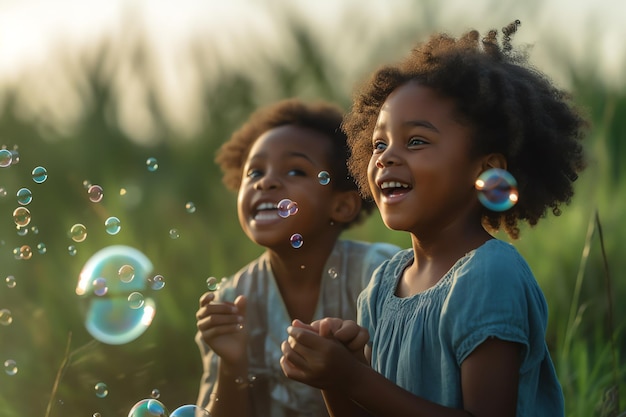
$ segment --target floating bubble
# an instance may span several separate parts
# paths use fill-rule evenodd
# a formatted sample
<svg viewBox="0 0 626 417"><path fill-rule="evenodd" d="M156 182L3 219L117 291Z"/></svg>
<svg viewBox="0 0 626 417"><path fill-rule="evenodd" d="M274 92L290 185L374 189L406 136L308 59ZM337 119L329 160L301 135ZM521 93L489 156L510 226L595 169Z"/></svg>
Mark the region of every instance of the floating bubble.
<svg viewBox="0 0 626 417"><path fill-rule="evenodd" d="M12 163L12 152L6 149L0 149L0 168L4 168L10 166Z"/></svg>
<svg viewBox="0 0 626 417"><path fill-rule="evenodd" d="M128 295L128 302L131 309L138 309L142 307L144 303L144 299L143 295L139 292L133 292Z"/></svg>
<svg viewBox="0 0 626 417"><path fill-rule="evenodd" d="M103 189L101 186L97 185L90 185L87 191L89 199L92 202L97 203L101 201L103 197Z"/></svg>
<svg viewBox="0 0 626 417"><path fill-rule="evenodd" d="M106 397L109 393L107 384L106 384L102 382L97 382L94 387L95 393L97 397L102 398Z"/></svg>
<svg viewBox="0 0 626 417"><path fill-rule="evenodd" d="M318 174L318 179L320 184L323 185L327 185L330 183L331 179L330 174L326 171L320 171Z"/></svg>
<svg viewBox="0 0 626 417"><path fill-rule="evenodd" d="M31 232L34 234L38 234L39 232L39 230L37 226L32 226L31 228Z"/></svg>
<svg viewBox="0 0 626 417"><path fill-rule="evenodd" d="M32 200L32 192L27 188L22 188L18 190L17 195L17 200L19 204L24 205L28 205Z"/></svg>
<svg viewBox="0 0 626 417"><path fill-rule="evenodd" d="M207 278L206 282L208 290L211 291L216 291L219 287L218 279L212 276L208 278Z"/></svg>
<svg viewBox="0 0 626 417"><path fill-rule="evenodd" d="M35 183L40 184L46 181L48 177L47 172L45 168L41 166L36 166L32 171L32 178Z"/></svg>
<svg viewBox="0 0 626 417"><path fill-rule="evenodd" d="M94 412L96 413L93 413L92 417L102 417L100 413L98 412Z"/></svg>
<svg viewBox="0 0 626 417"><path fill-rule="evenodd" d="M70 256L75 256L77 252L77 250L75 246L73 245L69 245L67 249Z"/></svg>
<svg viewBox="0 0 626 417"><path fill-rule="evenodd" d="M87 235L87 231L86 227L82 224L74 224L70 229L70 235L71 239L78 243L82 242L86 239Z"/></svg>
<svg viewBox="0 0 626 417"><path fill-rule="evenodd" d="M206 410L195 405L183 405L174 410L170 415L170 417L211 417L211 414Z"/></svg>
<svg viewBox="0 0 626 417"><path fill-rule="evenodd" d="M22 245L19 249L19 258L24 260L28 260L32 258L32 250L30 246L28 245Z"/></svg>
<svg viewBox="0 0 626 417"><path fill-rule="evenodd" d="M179 231L177 229L173 228L174 229L170 229L169 234L170 238L173 239L178 239L180 236Z"/></svg>
<svg viewBox="0 0 626 417"><path fill-rule="evenodd" d="M45 244L43 243L38 243L37 245L37 249L40 254L45 254L47 252L47 248Z"/></svg>
<svg viewBox="0 0 626 417"><path fill-rule="evenodd" d="M475 182L475 187L478 192L478 199L484 206L490 210L499 212L508 210L516 204L518 200L517 182L513 176L506 170L497 168L493 168L483 172Z"/></svg>
<svg viewBox="0 0 626 417"><path fill-rule="evenodd" d="M17 235L20 236L26 236L28 233L29 229L25 227L21 227L17 226Z"/></svg>
<svg viewBox="0 0 626 417"><path fill-rule="evenodd" d="M9 194L8 193L5 187L0 187L0 197L5 197Z"/></svg>
<svg viewBox="0 0 626 417"><path fill-rule="evenodd" d="M100 297L106 295L108 291L108 288L106 278L102 277L97 277L97 278L93 280L92 284L93 288L93 292L95 295Z"/></svg>
<svg viewBox="0 0 626 417"><path fill-rule="evenodd" d="M18 227L27 227L30 222L30 210L29 210L25 207L19 207L14 210L13 211L13 220Z"/></svg>
<svg viewBox="0 0 626 417"><path fill-rule="evenodd" d="M146 160L146 164L148 171L153 172L157 170L158 168L158 162L156 158L152 157L151 157Z"/></svg>
<svg viewBox="0 0 626 417"><path fill-rule="evenodd" d="M336 269L333 267L332 267L328 269L328 274L331 278L332 279L336 279L338 277L338 273Z"/></svg>
<svg viewBox="0 0 626 417"><path fill-rule="evenodd" d="M163 288L165 285L165 281L163 276L161 275L155 275L155 276L148 279L148 285L149 283L151 289L155 290L159 290Z"/></svg>
<svg viewBox="0 0 626 417"><path fill-rule="evenodd" d="M134 268L130 265L122 265L118 271L118 273L119 277L122 282L127 283L131 282L134 278L135 274L134 272Z"/></svg>
<svg viewBox="0 0 626 417"><path fill-rule="evenodd" d="M82 184L85 189L87 189L92 185L90 181L86 179L84 180L83 180Z"/></svg>
<svg viewBox="0 0 626 417"><path fill-rule="evenodd" d="M11 159L11 165L15 165L19 163L20 161L20 155L17 149L17 146L15 146L13 150L9 152L11 152L12 161Z"/></svg>
<svg viewBox="0 0 626 417"><path fill-rule="evenodd" d="M196 207L194 203L192 202L187 202L185 206L185 211L186 209L187 213L195 213L196 209Z"/></svg>
<svg viewBox="0 0 626 417"><path fill-rule="evenodd" d="M10 376L13 376L17 374L18 370L16 361L9 359L4 361L4 365L5 373Z"/></svg>
<svg viewBox="0 0 626 417"><path fill-rule="evenodd" d="M297 249L298 248L302 247L303 243L303 238L300 234L296 233L297 234L293 234L290 238L290 242L292 247Z"/></svg>
<svg viewBox="0 0 626 417"><path fill-rule="evenodd" d="M156 388L155 388L151 390L151 392L150 397L154 399L158 399L160 396L160 390Z"/></svg>
<svg viewBox="0 0 626 417"><path fill-rule="evenodd" d="M143 305L138 308L131 308L128 300L129 294L146 290L147 278L153 267L149 259L141 252L134 248L121 245L114 245L102 249L94 254L83 266L76 289L76 294L84 300L85 325L89 333L96 339L104 343L115 345L131 342L143 334L151 324L156 311L156 306L151 297L144 295ZM94 295L94 281L98 278L106 279L108 290L106 296L99 297ZM119 277L121 267L131 267L134 272L135 279L124 283Z"/></svg>
<svg viewBox="0 0 626 417"><path fill-rule="evenodd" d="M128 417L168 417L169 413L164 404L158 400L153 398L148 399L144 399L138 402L133 406L129 412Z"/></svg>
<svg viewBox="0 0 626 417"><path fill-rule="evenodd" d="M17 282L16 281L15 277L11 275L10 275L5 278L5 282L8 288L15 288Z"/></svg>
<svg viewBox="0 0 626 417"><path fill-rule="evenodd" d="M288 216L295 215L298 211L298 207L297 203L292 201L289 199L283 199L278 202L277 208L277 212L280 217L285 218L290 217Z"/></svg>
<svg viewBox="0 0 626 417"><path fill-rule="evenodd" d="M11 312L9 309L3 308L5 309L0 309L0 325L7 326L9 326L13 321L13 317Z"/></svg>
<svg viewBox="0 0 626 417"><path fill-rule="evenodd" d="M105 223L105 229L108 234L112 235L116 235L121 229L121 224L120 220L116 217L113 217L113 216L106 219L104 225Z"/></svg>

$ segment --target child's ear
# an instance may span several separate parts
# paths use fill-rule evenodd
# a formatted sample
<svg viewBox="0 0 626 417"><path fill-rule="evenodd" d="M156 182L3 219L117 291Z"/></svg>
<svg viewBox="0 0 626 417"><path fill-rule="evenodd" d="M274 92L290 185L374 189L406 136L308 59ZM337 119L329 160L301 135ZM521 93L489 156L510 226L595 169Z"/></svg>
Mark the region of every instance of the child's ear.
<svg viewBox="0 0 626 417"><path fill-rule="evenodd" d="M331 213L331 220L338 223L347 224L354 220L360 212L362 204L362 200L357 190L350 190L348 191L336 191L333 200L333 205Z"/></svg>
<svg viewBox="0 0 626 417"><path fill-rule="evenodd" d="M493 168L497 168L507 170L507 163L506 159L503 154L497 153L492 153L484 156L481 160L476 177L476 178L485 171Z"/></svg>

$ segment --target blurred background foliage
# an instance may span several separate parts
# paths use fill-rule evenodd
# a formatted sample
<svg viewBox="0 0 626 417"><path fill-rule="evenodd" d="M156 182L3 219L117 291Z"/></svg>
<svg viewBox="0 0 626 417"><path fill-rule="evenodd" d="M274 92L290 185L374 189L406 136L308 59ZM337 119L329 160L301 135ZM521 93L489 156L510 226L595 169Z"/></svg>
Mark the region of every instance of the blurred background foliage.
<svg viewBox="0 0 626 417"><path fill-rule="evenodd" d="M261 249L248 241L238 226L234 194L225 190L213 160L216 149L257 107L278 99L294 96L335 101L347 109L355 81L379 64L403 56L414 42L434 30L434 24L399 23L389 38L367 39L366 50L353 51L359 70L348 79L341 66L318 45L315 29L287 12L275 18L290 44L281 55L249 47L250 60L238 66L225 64L210 47L211 39L197 39L184 51L197 76L192 97L195 125L185 129L172 118L159 95L159 78L151 51L139 30L135 30L121 41L109 38L75 56L59 51L59 70L68 75L62 83L42 74L37 82L25 78L1 87L0 145L19 152L19 162L0 170L0 229L0 308L12 311L13 323L0 327L0 362L15 360L19 370L15 375L0 374L0 416L126 416L132 406L158 388L161 400L169 409L194 403L202 365L194 342L196 301L205 290L207 276L226 277L260 254ZM535 229L524 229L515 244L528 260L548 299L550 314L548 340L566 396L567 417L615 416L626 409L624 376L626 341L624 325L626 288L622 271L626 270L623 248L626 226L622 220L626 193L625 173L626 91L608 86L592 69L565 65L575 97L588 112L594 124L588 142L589 168L577 181L577 195L559 218L548 217ZM84 328L81 304L74 291L83 265L99 249L114 244L130 245L145 253L154 265L154 272L165 276L166 287L154 294L157 307L154 322L140 338L124 345L107 345L93 340ZM407 248L408 237L385 229L376 213L363 225L345 234L348 238L389 241ZM13 218L18 188L32 189L32 220L28 234L18 235ZM47 106L37 106L24 97L24 90L64 90ZM82 243L73 243L67 232L75 222L86 225L89 237ZM103 186L105 198L99 203L89 202L85 182ZM108 216L119 217L123 229L116 236L105 233L103 222ZM46 167L49 177L43 184L33 183L30 173L35 166ZM33 252L31 260L16 259L14 249L29 244ZM110 392L104 399L96 397L93 386L100 381L107 384ZM154 173L146 169L146 159L156 157L159 167ZM427 23L431 8L422 8L422 21ZM15 288L3 284L8 276L15 277ZM187 201L196 204L195 213L185 211ZM38 243L46 244L46 254L36 250ZM177 240L170 237L171 228L180 232ZM69 244L78 248L74 256L68 253ZM122 60L118 55L121 47L127 51Z"/></svg>

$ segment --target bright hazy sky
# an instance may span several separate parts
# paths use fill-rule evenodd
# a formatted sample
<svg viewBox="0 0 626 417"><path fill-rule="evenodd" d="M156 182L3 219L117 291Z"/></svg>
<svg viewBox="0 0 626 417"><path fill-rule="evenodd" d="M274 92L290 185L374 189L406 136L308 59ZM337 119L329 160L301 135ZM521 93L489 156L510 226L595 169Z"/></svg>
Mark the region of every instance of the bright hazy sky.
<svg viewBox="0 0 626 417"><path fill-rule="evenodd" d="M472 27L483 31L498 28L515 19L521 19L523 28L515 39L533 45L533 62L545 60L548 64L539 67L557 80L561 75L559 65L590 66L611 85L624 87L626 63L626 0L313 0L0 0L0 84L31 72L40 83L23 82L25 90L30 89L40 95L50 84L62 89L62 82L50 82L55 73L48 65L76 50L84 50L104 38L115 38L122 49L129 34L147 33L161 68L160 73L168 102L185 102L193 87L192 76L180 70L181 46L199 37L221 51L222 58L238 59L251 57L254 50L242 51L239 45L260 42L273 45L285 40L275 22L285 8L298 11L305 22L313 25L332 55L330 61L338 63L348 78L356 73L369 44L359 44L364 36L393 38L395 29L415 26L423 29L428 26L456 34ZM50 107L71 109L74 104L69 100L64 107L55 102ZM227 56L231 45L236 45L239 56ZM180 119L189 112L178 104L179 114ZM554 57L554 44L563 56ZM423 5L420 13L415 16L416 4ZM284 48L273 47L286 55ZM413 5L408 14L407 5ZM134 121L141 117L133 114ZM135 106L131 99L128 106Z"/></svg>

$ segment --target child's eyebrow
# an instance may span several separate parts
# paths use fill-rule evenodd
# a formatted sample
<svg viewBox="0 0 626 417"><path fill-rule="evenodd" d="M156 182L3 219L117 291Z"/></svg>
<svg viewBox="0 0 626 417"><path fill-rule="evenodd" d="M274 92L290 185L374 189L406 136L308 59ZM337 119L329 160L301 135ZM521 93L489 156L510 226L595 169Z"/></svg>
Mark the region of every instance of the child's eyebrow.
<svg viewBox="0 0 626 417"><path fill-rule="evenodd" d="M288 157L302 158L308 160L310 163L315 164L315 163L307 154L299 152L290 152L287 154L287 158Z"/></svg>
<svg viewBox="0 0 626 417"><path fill-rule="evenodd" d="M411 120L404 123L404 124L410 127L423 127L433 131L439 133L439 130L431 123L425 120Z"/></svg>

